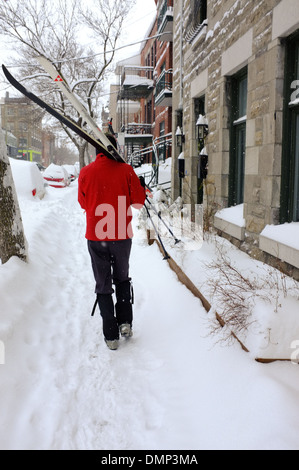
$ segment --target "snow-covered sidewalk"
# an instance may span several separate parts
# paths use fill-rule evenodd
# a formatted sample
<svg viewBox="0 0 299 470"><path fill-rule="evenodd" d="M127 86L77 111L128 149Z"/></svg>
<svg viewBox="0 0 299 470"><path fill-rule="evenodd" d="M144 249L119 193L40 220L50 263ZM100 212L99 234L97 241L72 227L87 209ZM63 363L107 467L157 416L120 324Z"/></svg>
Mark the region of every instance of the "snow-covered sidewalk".
<svg viewBox="0 0 299 470"><path fill-rule="evenodd" d="M75 183L70 187L59 191L49 188L43 201L20 201L25 229L30 249L28 266L14 258L0 268L0 340L5 348L5 364L0 365L0 449L17 449L167 450L236 449L299 449L299 368L291 364L279 363L265 366L257 363L236 344L230 347L217 344L209 334L209 318L199 301L179 282L162 257L156 245L149 247L140 232L136 231L131 262L131 274L134 282L135 298L134 336L130 341L123 340L118 351L110 352L103 341L99 311L93 319L90 314L94 301L94 283L84 235L85 218L77 203L77 188Z"/></svg>

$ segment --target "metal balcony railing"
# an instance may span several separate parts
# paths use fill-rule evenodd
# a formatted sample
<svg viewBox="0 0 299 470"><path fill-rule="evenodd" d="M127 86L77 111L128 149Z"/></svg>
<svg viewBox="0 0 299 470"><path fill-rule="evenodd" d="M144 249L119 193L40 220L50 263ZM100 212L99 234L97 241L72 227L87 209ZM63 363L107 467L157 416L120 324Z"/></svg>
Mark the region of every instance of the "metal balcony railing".
<svg viewBox="0 0 299 470"><path fill-rule="evenodd" d="M168 0L165 0L159 13L158 20L158 32L159 32L162 25L165 20L165 18L168 14L169 17L173 16L173 8L172 6L168 6Z"/></svg>
<svg viewBox="0 0 299 470"><path fill-rule="evenodd" d="M163 71L160 76L157 82L156 87L156 96L159 96L161 92L165 90L168 91L172 91L172 79L173 75L172 71Z"/></svg>
<svg viewBox="0 0 299 470"><path fill-rule="evenodd" d="M152 124L138 123L129 123L128 125L124 126L123 125L123 130L126 134L133 135L148 135L152 134Z"/></svg>
<svg viewBox="0 0 299 470"><path fill-rule="evenodd" d="M172 102L172 93L173 79L173 75L172 71L163 71L160 76L156 84L155 101L156 105L167 106L171 106Z"/></svg>
<svg viewBox="0 0 299 470"><path fill-rule="evenodd" d="M122 71L121 80L120 90L118 99L126 99L137 100L142 98L146 98L152 93L154 84L153 79L153 67L131 66L125 66Z"/></svg>

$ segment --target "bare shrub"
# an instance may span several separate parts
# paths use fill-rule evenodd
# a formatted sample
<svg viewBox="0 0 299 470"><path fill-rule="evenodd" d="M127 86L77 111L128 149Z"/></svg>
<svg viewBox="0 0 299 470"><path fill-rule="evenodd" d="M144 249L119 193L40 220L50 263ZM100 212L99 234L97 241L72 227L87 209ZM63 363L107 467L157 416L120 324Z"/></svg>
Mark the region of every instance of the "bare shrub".
<svg viewBox="0 0 299 470"><path fill-rule="evenodd" d="M207 265L208 269L213 271L213 275L208 282L213 299L213 303L218 311L216 315L217 322L214 322L211 328L211 333L215 334L221 331L224 336L224 340L230 340L232 332L236 335L246 334L249 328L255 321L252 315L253 310L257 297L266 301L271 301L264 291L264 281L259 281L256 277L252 279L247 278L235 267L225 251L223 245L217 245L218 254L217 260Z"/></svg>

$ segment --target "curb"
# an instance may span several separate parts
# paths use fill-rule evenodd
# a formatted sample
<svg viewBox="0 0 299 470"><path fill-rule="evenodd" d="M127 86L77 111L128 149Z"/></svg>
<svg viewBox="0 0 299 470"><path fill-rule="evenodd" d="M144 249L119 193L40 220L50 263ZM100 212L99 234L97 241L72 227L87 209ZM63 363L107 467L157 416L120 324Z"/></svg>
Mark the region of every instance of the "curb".
<svg viewBox="0 0 299 470"><path fill-rule="evenodd" d="M177 276L179 280L192 294L200 300L203 306L207 313L212 309L211 305L208 301L194 284L189 277L188 277L174 260L171 256L167 261L169 266L172 270ZM270 364L276 362L290 362L296 365L297 364L299 365L299 359L298 363L290 359L264 358L255 358L255 361L262 364ZM243 351L248 353L250 352L246 346L242 342L235 334L236 333L231 332L232 337L239 343ZM216 311L215 315L217 320L223 329L227 325L220 315ZM163 249L160 243L157 239L151 240L148 233L148 240L149 244L153 244L153 242L156 242L162 254L164 255Z"/></svg>

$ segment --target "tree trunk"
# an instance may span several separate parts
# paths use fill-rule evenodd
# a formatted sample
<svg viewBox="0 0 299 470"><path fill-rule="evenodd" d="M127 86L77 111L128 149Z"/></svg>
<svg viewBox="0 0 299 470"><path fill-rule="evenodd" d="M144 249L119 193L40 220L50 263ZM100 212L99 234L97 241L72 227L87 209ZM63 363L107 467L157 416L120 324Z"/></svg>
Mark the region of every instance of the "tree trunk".
<svg viewBox="0 0 299 470"><path fill-rule="evenodd" d="M80 169L91 163L91 159L88 152L88 146L87 142L85 142L79 146L77 146L79 153L79 157Z"/></svg>
<svg viewBox="0 0 299 470"><path fill-rule="evenodd" d="M85 165L85 147L81 145L79 148L79 157L80 169L82 169Z"/></svg>
<svg viewBox="0 0 299 470"><path fill-rule="evenodd" d="M4 265L12 256L16 256L26 262L27 260L27 244L24 233L22 219L10 165L7 152L3 131L0 128L0 259Z"/></svg>

